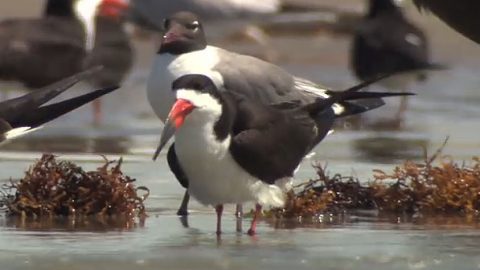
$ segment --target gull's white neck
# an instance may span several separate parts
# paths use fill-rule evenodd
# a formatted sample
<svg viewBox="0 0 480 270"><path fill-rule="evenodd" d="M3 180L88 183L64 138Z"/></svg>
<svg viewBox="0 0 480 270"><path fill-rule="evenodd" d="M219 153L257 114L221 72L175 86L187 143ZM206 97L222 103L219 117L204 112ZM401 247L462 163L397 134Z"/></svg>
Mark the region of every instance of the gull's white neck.
<svg viewBox="0 0 480 270"><path fill-rule="evenodd" d="M223 79L220 73L214 69L219 61L218 49L216 47L208 46L205 49L179 55L174 55L166 53L158 54L155 58L147 84L147 93L148 99L152 108L158 117L163 121L165 121L169 111L175 100L175 96L171 88L173 81L184 75L191 74L201 74L210 77L215 84L220 89L223 85Z"/></svg>

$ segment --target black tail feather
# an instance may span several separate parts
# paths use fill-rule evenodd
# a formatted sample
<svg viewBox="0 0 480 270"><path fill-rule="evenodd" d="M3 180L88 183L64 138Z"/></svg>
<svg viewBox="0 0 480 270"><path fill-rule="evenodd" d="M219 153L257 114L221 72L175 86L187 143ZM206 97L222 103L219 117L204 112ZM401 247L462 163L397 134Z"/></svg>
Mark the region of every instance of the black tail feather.
<svg viewBox="0 0 480 270"><path fill-rule="evenodd" d="M384 103L382 99L383 97L402 96L407 96L414 95L413 93L403 92L357 92L368 86L394 74L385 74L365 81L343 91L333 92L329 92L330 97L326 99L319 98L316 102L303 106L302 109L307 111L311 114L316 114L330 107L337 103L344 107L344 111L336 116L344 116L363 112L382 106ZM369 107L364 104L359 104L351 103L351 101L356 101L368 98L372 102Z"/></svg>
<svg viewBox="0 0 480 270"><path fill-rule="evenodd" d="M7 120L9 122L14 122L21 117L25 112L34 110L54 98L68 89L75 84L97 72L103 68L99 66L94 67L69 77L45 87L38 89L20 97L0 102L0 118Z"/></svg>
<svg viewBox="0 0 480 270"><path fill-rule="evenodd" d="M33 110L29 113L24 115L19 119L18 118L15 122L11 122L12 127L28 126L34 128L39 126L63 115L93 100L113 91L119 87L117 86L100 89L74 98L72 98L64 101L49 105L38 108Z"/></svg>

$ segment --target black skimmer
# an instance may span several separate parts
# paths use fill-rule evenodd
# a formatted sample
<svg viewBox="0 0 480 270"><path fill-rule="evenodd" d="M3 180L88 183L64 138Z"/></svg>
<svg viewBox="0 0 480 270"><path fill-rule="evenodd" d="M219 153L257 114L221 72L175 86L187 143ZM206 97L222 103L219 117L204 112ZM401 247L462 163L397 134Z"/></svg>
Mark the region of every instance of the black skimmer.
<svg viewBox="0 0 480 270"><path fill-rule="evenodd" d="M454 29L475 42L480 44L480 21L477 17L480 6L480 1L474 0L462 0L458 1L442 0L413 0L414 4L420 9L430 11Z"/></svg>
<svg viewBox="0 0 480 270"><path fill-rule="evenodd" d="M34 19L10 19L0 22L0 79L6 81L14 81L22 83L25 87L33 89L42 87L93 66L101 65L105 68L87 81L94 88L101 88L120 84L132 64L132 52L127 35L123 29L123 23L121 17L128 6L127 0L47 0L43 17ZM94 114L96 124L100 119L100 100L95 100L94 105Z"/></svg>
<svg viewBox="0 0 480 270"><path fill-rule="evenodd" d="M185 74L202 74L212 78L217 88L235 92L266 104L296 102L300 104L310 103L319 98L329 98L328 90L308 80L291 75L280 67L253 57L239 54L216 47L207 44L202 24L198 17L190 12L178 12L164 22L165 31L159 50L153 65L147 86L148 99L156 115L165 123L169 110L176 97L171 90L172 82ZM336 116L344 116L363 112L380 106L384 104L380 98L360 101L345 101L349 106L342 106L338 104L334 107ZM186 214L185 202L179 210L179 214ZM185 199L188 204L188 193Z"/></svg>
<svg viewBox="0 0 480 270"><path fill-rule="evenodd" d="M280 207L284 204L284 194L296 169L302 160L325 136L332 127L335 117L332 106L343 101L360 99L412 95L408 93L357 92L374 81L365 82L342 92L332 92L328 98L319 98L311 103L303 104L288 102L266 105L258 100L232 91L219 91L213 80L202 74L191 74L182 76L174 81L172 87L176 100L166 120L158 148L154 156L154 160L170 138L175 135L175 143L168 152L169 162L174 161L182 185L202 204L215 206L217 217L217 234L221 234L221 217L224 204L232 203L237 204L252 201L256 202L256 212L248 234L254 234L257 220L262 207L266 205Z"/></svg>
<svg viewBox="0 0 480 270"><path fill-rule="evenodd" d="M381 82L385 87L399 91L405 91L411 83L417 80L423 80L425 77L425 70L430 69L445 69L443 65L436 64L429 62L429 51L428 42L426 37L422 30L407 20L402 11L394 2L394 0L369 0L369 7L368 12L364 19L359 25L354 36L351 55L351 66L355 75L361 80L367 80L383 74L390 74L394 72L406 73L401 75L392 77ZM406 97L403 97L397 116L397 120L401 123L401 118L406 107Z"/></svg>
<svg viewBox="0 0 480 270"><path fill-rule="evenodd" d="M44 124L69 112L118 88L118 86L108 87L56 103L43 105L65 91L78 82L87 78L99 71L99 68L93 68L86 71L79 73L48 86L38 89L20 97L0 102L0 142L20 136L40 128Z"/></svg>

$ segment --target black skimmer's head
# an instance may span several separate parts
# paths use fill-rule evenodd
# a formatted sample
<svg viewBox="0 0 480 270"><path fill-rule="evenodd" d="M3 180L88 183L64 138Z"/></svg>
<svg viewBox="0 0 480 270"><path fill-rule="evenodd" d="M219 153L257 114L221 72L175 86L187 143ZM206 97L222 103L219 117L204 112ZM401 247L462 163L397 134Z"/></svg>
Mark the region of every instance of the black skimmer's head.
<svg viewBox="0 0 480 270"><path fill-rule="evenodd" d="M204 31L200 19L194 13L184 11L176 13L164 21L164 35L162 36L161 45L159 53L168 53L176 55L204 49L207 45Z"/></svg>
<svg viewBox="0 0 480 270"><path fill-rule="evenodd" d="M173 83L172 88L176 95L176 100L170 111L163 130L159 146L155 154L154 159L156 158L169 139L175 134L176 130L180 129L189 115L193 113L192 121L217 122L223 117L232 117L226 110L224 103L228 101L223 98L212 80L207 76L196 74L189 74L181 77ZM221 125L222 121L216 130L216 137L221 139L225 138L229 127Z"/></svg>

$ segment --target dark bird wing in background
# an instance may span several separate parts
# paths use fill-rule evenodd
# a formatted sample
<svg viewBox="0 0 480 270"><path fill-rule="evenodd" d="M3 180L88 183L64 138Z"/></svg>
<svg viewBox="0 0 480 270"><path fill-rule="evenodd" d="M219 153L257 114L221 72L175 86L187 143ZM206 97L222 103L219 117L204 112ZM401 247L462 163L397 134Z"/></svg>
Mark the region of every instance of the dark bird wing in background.
<svg viewBox="0 0 480 270"><path fill-rule="evenodd" d="M14 135L16 136L28 131L36 128L87 103L118 88L117 86L101 89L73 98L49 105L41 106L65 91L78 82L87 78L102 69L100 67L96 67L77 74L46 87L37 90L20 97L6 101L0 102L0 128L5 127L4 129L16 129L21 128L20 133ZM2 130L2 132L8 132L8 130Z"/></svg>

